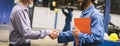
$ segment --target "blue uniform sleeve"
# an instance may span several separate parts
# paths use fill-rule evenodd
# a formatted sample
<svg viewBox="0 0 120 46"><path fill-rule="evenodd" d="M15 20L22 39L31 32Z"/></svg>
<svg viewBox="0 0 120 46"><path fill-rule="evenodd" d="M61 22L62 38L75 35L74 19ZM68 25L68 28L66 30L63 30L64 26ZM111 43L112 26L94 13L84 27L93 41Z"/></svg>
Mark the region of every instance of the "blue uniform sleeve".
<svg viewBox="0 0 120 46"><path fill-rule="evenodd" d="M92 18L91 23L91 30L92 34L88 34L80 33L78 37L79 37L79 38L80 43L82 39L82 43L93 43L98 42L99 43L100 41L100 44L103 40L104 34L104 30L103 19L101 15L96 15Z"/></svg>
<svg viewBox="0 0 120 46"><path fill-rule="evenodd" d="M68 31L66 32L60 32L58 39L58 43L66 43L74 40L74 35L73 37L72 31Z"/></svg>

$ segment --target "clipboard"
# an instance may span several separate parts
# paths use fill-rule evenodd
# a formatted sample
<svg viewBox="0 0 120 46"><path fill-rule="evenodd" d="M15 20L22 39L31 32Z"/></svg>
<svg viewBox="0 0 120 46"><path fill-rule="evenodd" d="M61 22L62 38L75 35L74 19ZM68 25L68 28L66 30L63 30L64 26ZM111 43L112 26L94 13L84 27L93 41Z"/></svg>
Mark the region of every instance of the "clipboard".
<svg viewBox="0 0 120 46"><path fill-rule="evenodd" d="M88 34L91 34L91 24L90 26L91 22L91 18L74 18L74 25L80 32ZM80 44L79 43L78 38L76 38L76 45Z"/></svg>

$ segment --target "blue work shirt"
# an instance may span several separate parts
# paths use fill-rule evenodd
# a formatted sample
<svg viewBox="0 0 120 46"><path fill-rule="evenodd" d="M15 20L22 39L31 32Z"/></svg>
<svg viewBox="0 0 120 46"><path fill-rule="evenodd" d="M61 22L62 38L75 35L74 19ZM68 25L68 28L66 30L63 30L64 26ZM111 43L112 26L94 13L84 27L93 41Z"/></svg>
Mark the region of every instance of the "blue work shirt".
<svg viewBox="0 0 120 46"><path fill-rule="evenodd" d="M96 46L103 42L104 40L103 41L104 33L104 28L103 17L101 13L96 9L95 9L94 5L91 5L91 6L86 9L87 10L82 11L82 13L80 17L83 18L85 18L90 17L91 19L91 30L92 34L87 34L81 33L78 35L79 41L79 45L77 46ZM60 32L58 39L58 43L64 43L72 41L74 41L74 46L76 46L76 45L75 41L76 43L75 38L73 35L72 31L68 31L66 32Z"/></svg>

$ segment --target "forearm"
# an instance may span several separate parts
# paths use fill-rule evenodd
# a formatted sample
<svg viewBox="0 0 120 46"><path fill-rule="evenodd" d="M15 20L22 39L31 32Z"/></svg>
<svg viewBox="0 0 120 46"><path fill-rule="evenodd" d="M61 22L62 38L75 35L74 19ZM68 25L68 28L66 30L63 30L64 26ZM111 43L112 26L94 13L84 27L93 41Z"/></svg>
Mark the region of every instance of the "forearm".
<svg viewBox="0 0 120 46"><path fill-rule="evenodd" d="M64 43L69 42L74 40L74 37L71 31L66 31L68 32L61 32L59 35L58 39L58 43Z"/></svg>
<svg viewBox="0 0 120 46"><path fill-rule="evenodd" d="M46 36L50 34L50 30L42 30L38 31L29 31L26 33L21 34L27 39L40 39L38 38L42 39L46 37Z"/></svg>

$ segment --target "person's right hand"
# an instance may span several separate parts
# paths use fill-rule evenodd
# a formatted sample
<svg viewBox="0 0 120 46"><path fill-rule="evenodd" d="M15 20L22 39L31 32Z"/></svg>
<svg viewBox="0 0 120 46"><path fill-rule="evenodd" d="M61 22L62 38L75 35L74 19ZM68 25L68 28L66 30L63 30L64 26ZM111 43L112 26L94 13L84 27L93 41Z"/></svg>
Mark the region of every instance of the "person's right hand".
<svg viewBox="0 0 120 46"><path fill-rule="evenodd" d="M52 32L53 33L50 33L49 37L54 40L55 39L57 39L59 35L59 32L57 30L53 29Z"/></svg>

